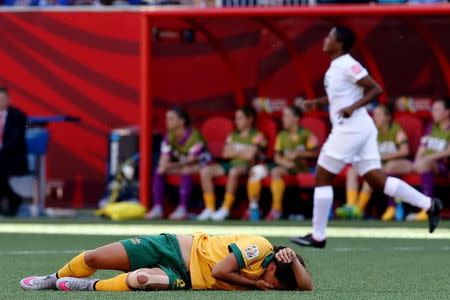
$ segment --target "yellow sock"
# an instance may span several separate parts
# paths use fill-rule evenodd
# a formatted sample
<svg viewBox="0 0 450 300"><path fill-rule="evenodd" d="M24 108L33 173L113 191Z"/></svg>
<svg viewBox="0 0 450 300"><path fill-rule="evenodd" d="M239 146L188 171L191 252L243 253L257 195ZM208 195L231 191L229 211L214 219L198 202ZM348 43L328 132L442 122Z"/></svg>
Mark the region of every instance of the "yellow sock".
<svg viewBox="0 0 450 300"><path fill-rule="evenodd" d="M235 198L234 194L230 193L226 193L224 199L224 201L222 207L228 210L229 212L234 202Z"/></svg>
<svg viewBox="0 0 450 300"><path fill-rule="evenodd" d="M363 212L364 211L371 196L371 193L361 192L360 192L358 200L358 204L357 204L361 212Z"/></svg>
<svg viewBox="0 0 450 300"><path fill-rule="evenodd" d="M86 265L84 258L86 252L84 252L75 257L59 270L58 269L57 276L58 278L69 277L77 277L79 278L88 277L92 275L96 272L96 269L90 268L90 267Z"/></svg>
<svg viewBox="0 0 450 300"><path fill-rule="evenodd" d="M356 205L358 194L357 190L351 189L347 189L346 193L347 199L347 200L346 204L351 205Z"/></svg>
<svg viewBox="0 0 450 300"><path fill-rule="evenodd" d="M205 193L203 197L204 199L205 207L211 210L211 211L215 211L215 206L216 200L215 202L215 197L214 193Z"/></svg>
<svg viewBox="0 0 450 300"><path fill-rule="evenodd" d="M261 182L258 180L249 180L247 186L248 197L250 201L255 200L259 200L260 196L261 188Z"/></svg>
<svg viewBox="0 0 450 300"><path fill-rule="evenodd" d="M98 281L95 285L95 290L98 291L131 291L126 282L127 278L127 277L129 273L124 273L115 277L108 279Z"/></svg>
<svg viewBox="0 0 450 300"><path fill-rule="evenodd" d="M280 212L282 211L282 202L285 189L285 184L283 180L281 179L275 179L271 181L271 189L273 201L272 202L272 209L277 211Z"/></svg>

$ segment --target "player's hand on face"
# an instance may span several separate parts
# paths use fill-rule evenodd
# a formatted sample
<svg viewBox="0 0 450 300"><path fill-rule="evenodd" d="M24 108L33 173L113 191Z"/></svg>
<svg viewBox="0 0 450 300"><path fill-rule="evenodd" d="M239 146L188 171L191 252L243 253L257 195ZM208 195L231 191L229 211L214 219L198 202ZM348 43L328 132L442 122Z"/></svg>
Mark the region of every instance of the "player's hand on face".
<svg viewBox="0 0 450 300"><path fill-rule="evenodd" d="M349 107L347 107L342 109L337 113L344 118L348 118L352 115L353 111L353 108Z"/></svg>
<svg viewBox="0 0 450 300"><path fill-rule="evenodd" d="M283 263L294 264L297 260L298 259L296 255L295 251L290 248L284 248L276 253L275 256L275 257L279 262Z"/></svg>
<svg viewBox="0 0 450 300"><path fill-rule="evenodd" d="M274 288L273 285L270 284L263 279L258 279L256 282L256 286L261 290L269 290Z"/></svg>

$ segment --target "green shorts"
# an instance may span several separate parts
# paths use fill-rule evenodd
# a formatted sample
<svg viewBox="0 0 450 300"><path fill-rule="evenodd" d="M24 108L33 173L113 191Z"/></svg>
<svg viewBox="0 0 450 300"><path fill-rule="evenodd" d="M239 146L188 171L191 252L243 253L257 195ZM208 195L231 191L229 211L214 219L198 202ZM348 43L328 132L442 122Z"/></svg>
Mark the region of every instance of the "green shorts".
<svg viewBox="0 0 450 300"><path fill-rule="evenodd" d="M169 289L175 290L190 289L191 285L190 278L183 259L178 241L175 235L171 234L162 234L160 235L156 235L142 236L137 238L133 238L120 241L124 247L127 253L132 271L142 268L151 268L156 267L162 269L169 278Z"/></svg>
<svg viewBox="0 0 450 300"><path fill-rule="evenodd" d="M226 175L228 174L230 170L234 167L239 167L239 166L244 168L248 170L249 168L249 166L247 165L236 165L230 162L230 161L226 161L224 162L220 162L219 165L223 168Z"/></svg>

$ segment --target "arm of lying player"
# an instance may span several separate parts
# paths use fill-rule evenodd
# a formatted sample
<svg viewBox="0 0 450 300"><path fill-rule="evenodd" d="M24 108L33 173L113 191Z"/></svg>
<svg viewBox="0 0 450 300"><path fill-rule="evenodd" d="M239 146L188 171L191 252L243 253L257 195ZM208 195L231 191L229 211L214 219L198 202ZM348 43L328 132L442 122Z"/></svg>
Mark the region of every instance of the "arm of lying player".
<svg viewBox="0 0 450 300"><path fill-rule="evenodd" d="M279 251L275 254L275 258L282 263L286 263L290 264L294 273L297 285L297 289L301 291L309 291L313 290L313 285L311 277L299 260L295 252L290 248L284 248Z"/></svg>
<svg viewBox="0 0 450 300"><path fill-rule="evenodd" d="M339 114L346 118L350 117L355 110L366 105L382 93L382 89L376 81L369 75L367 75L355 83L364 88L364 97L348 107L344 108L339 111Z"/></svg>
<svg viewBox="0 0 450 300"><path fill-rule="evenodd" d="M226 258L219 262L212 270L212 276L217 280L225 282L229 284L236 285L248 288L255 289L268 290L274 287L262 279L254 280L243 277L239 272L239 268L237 260L234 254L229 254Z"/></svg>

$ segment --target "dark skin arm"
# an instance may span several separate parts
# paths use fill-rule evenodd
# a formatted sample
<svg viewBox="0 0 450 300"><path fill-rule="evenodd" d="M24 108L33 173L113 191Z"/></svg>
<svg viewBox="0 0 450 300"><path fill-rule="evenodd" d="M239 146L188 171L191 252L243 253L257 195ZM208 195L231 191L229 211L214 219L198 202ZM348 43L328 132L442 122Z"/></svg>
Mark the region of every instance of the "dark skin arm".
<svg viewBox="0 0 450 300"><path fill-rule="evenodd" d="M349 118L355 110L366 105L375 98L380 95L383 91L379 85L372 77L368 75L361 79L357 83L358 85L364 88L364 97L353 104L347 107L340 110L339 113L343 118Z"/></svg>
<svg viewBox="0 0 450 300"><path fill-rule="evenodd" d="M262 279L255 280L249 279L242 276L239 272L239 268L238 263L236 258L233 254L229 254L226 258L219 262L212 270L212 276L217 280L225 282L233 285L237 285L243 287L254 289L268 290L274 287Z"/></svg>
<svg viewBox="0 0 450 300"><path fill-rule="evenodd" d="M316 99L303 101L300 106L301 106L301 109L306 112L310 111L310 110L315 108L324 106L328 104L328 96L323 96L321 97Z"/></svg>

